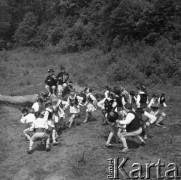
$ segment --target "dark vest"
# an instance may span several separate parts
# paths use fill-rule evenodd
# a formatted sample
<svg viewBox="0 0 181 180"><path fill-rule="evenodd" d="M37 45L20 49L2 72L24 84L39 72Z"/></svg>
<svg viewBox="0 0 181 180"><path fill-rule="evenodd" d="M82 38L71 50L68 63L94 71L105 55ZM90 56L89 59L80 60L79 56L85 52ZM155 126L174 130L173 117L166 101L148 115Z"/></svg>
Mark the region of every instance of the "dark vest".
<svg viewBox="0 0 181 180"><path fill-rule="evenodd" d="M162 106L163 102L164 104L166 100L165 97L161 96L160 99L160 103Z"/></svg>
<svg viewBox="0 0 181 180"><path fill-rule="evenodd" d="M131 96L131 104L134 105L136 104L135 96Z"/></svg>
<svg viewBox="0 0 181 180"><path fill-rule="evenodd" d="M114 100L111 99L111 100L106 99L104 103L106 113L107 112L111 112L113 110L113 106Z"/></svg>
<svg viewBox="0 0 181 180"><path fill-rule="evenodd" d="M91 103L93 103L93 100L92 100L90 95L88 95L87 97L86 95L86 100Z"/></svg>
<svg viewBox="0 0 181 180"><path fill-rule="evenodd" d="M48 119L48 120L52 120L53 116L53 111L51 111L48 109L45 110L49 112Z"/></svg>
<svg viewBox="0 0 181 180"><path fill-rule="evenodd" d="M116 97L117 108L118 107L123 107L122 100L122 96L118 96L120 97Z"/></svg>
<svg viewBox="0 0 181 180"><path fill-rule="evenodd" d="M140 94L140 104L145 104L147 101L147 96L148 98L147 94Z"/></svg>
<svg viewBox="0 0 181 180"><path fill-rule="evenodd" d="M139 128L143 126L141 124L141 120L139 116L139 115L132 111L131 111L127 114L131 113L135 115L135 117L130 124L126 125L126 128L127 132L132 132L139 129Z"/></svg>
<svg viewBox="0 0 181 180"><path fill-rule="evenodd" d="M45 83L49 86L56 86L56 82L55 78L50 75L48 76L47 77L45 81Z"/></svg>
<svg viewBox="0 0 181 180"><path fill-rule="evenodd" d="M76 95L75 97L71 98L73 97L69 97L70 102L70 106L78 105L78 100Z"/></svg>

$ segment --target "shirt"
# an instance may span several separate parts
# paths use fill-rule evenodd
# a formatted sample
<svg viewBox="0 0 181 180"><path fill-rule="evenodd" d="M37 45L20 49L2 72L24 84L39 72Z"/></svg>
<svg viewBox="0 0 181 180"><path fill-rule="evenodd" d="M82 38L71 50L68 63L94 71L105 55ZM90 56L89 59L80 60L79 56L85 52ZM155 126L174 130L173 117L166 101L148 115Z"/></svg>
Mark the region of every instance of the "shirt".
<svg viewBox="0 0 181 180"><path fill-rule="evenodd" d="M30 113L28 114L25 116L24 116L20 119L21 123L28 124L29 123L33 123L36 118L35 118L34 114Z"/></svg>
<svg viewBox="0 0 181 180"><path fill-rule="evenodd" d="M92 93L88 93L87 95L86 93L86 98L87 100L85 104L86 105L92 101L93 105L94 104L96 103L96 99L93 95Z"/></svg>
<svg viewBox="0 0 181 180"><path fill-rule="evenodd" d="M133 119L134 121L135 115L132 113L128 113L124 121L120 121L119 124L123 125L127 125L131 123L132 121Z"/></svg>
<svg viewBox="0 0 181 180"><path fill-rule="evenodd" d="M137 96L136 101L136 102L138 109L140 106L141 94L145 94L146 93L142 91L141 90ZM148 98L147 96L146 104L148 104Z"/></svg>
<svg viewBox="0 0 181 180"><path fill-rule="evenodd" d="M107 91L106 90L104 94L106 99L107 98L108 98L110 91L108 90Z"/></svg>
<svg viewBox="0 0 181 180"><path fill-rule="evenodd" d="M75 95L73 98L70 96L69 96L65 105L65 109L66 108L71 104L71 100L69 99L72 99L77 98L78 102L77 106L79 106L82 102L84 98L80 96Z"/></svg>
<svg viewBox="0 0 181 180"><path fill-rule="evenodd" d="M49 114L54 112L53 111L52 109L47 107L44 114L44 118L43 118L47 123L48 120Z"/></svg>
<svg viewBox="0 0 181 180"><path fill-rule="evenodd" d="M32 124L30 128L31 131L35 130L33 129L41 128L48 129L48 125L45 119L43 118L37 118Z"/></svg>
<svg viewBox="0 0 181 180"><path fill-rule="evenodd" d="M40 109L40 104L39 106L38 102L35 102L32 107L32 110L33 108L35 112L38 112Z"/></svg>
<svg viewBox="0 0 181 180"><path fill-rule="evenodd" d="M158 107L159 108L161 104L160 105L160 101L159 98L157 102L153 97L148 105L148 108L154 107ZM165 108L167 106L164 102L163 105Z"/></svg>

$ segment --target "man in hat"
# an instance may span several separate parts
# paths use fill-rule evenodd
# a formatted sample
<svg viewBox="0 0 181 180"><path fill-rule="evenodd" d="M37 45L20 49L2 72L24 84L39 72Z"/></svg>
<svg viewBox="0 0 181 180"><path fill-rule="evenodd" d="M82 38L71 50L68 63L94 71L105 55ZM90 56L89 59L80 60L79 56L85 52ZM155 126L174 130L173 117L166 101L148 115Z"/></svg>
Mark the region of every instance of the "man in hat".
<svg viewBox="0 0 181 180"><path fill-rule="evenodd" d="M45 81L45 85L46 83L45 87L49 94L48 96L52 96L50 95L53 94L55 95L57 84L57 80L55 76L54 75L54 70L52 69L48 69L48 71L49 75L47 77Z"/></svg>
<svg viewBox="0 0 181 180"><path fill-rule="evenodd" d="M62 97L62 94L65 89L68 85L67 83L69 79L69 75L66 71L65 73L65 67L61 66L60 69L60 74L59 72L57 76L56 79L57 77L58 89L58 96Z"/></svg>

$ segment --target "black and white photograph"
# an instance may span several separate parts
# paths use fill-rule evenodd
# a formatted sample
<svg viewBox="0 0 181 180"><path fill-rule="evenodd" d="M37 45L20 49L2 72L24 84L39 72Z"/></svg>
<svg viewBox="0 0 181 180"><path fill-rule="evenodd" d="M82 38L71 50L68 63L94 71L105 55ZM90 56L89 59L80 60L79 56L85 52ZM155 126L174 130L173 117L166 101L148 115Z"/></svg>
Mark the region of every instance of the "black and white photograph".
<svg viewBox="0 0 181 180"><path fill-rule="evenodd" d="M113 179L128 180L132 179L141 180L171 180L181 179L181 0L0 0L0 180L106 180Z"/></svg>

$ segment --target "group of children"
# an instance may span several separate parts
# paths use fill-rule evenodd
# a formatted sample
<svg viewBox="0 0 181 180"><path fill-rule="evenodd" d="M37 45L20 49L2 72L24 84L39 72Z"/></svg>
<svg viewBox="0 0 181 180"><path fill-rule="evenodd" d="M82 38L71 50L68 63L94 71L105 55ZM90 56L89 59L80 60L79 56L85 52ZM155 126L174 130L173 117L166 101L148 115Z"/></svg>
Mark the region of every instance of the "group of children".
<svg viewBox="0 0 181 180"><path fill-rule="evenodd" d="M96 109L96 99L92 93L92 92L91 88L88 88L88 87L84 89L84 94L85 95L81 96L77 94L74 89L72 89L66 101L61 98L57 96L50 96L48 102L46 99L46 101L41 97L37 99L37 103L36 101L28 112L28 110L24 108L21 112L22 112L22 118L20 119L21 123L27 124L27 128L23 131L25 137L29 142L29 149L26 153L30 154L34 151L33 148L34 141L38 139L42 139L42 143L46 143L46 150L49 151L51 146L50 147L51 140L53 145L56 145L60 143L57 140L61 124L64 122L65 118L65 111L69 106L70 119L69 117L68 123L68 127L71 128L73 123L78 116L79 116L80 110L80 106L85 106L86 108L86 113L85 120L82 122L85 123L90 119L92 118L92 114ZM32 137L29 135L33 133Z"/></svg>
<svg viewBox="0 0 181 180"><path fill-rule="evenodd" d="M161 127L165 127L162 122L163 119L166 115L163 109L167 106L165 102L165 93L160 94L154 93L149 103L148 95L146 89L143 85L139 85L137 94L133 91L128 92L123 87L116 86L112 89L107 86L102 100L98 101L92 92L92 88L86 87L83 92L79 93L72 89L67 99L63 100L62 94L64 89L67 85L67 81L69 77L68 73L65 73L64 68L61 68L62 72L54 79L56 84L51 84L51 78L53 78L53 74L49 75L45 82L48 93L49 100L42 97L38 98L29 111L25 107L22 111L22 115L21 122L27 125L27 127L23 132L26 138L29 142L29 148L27 152L30 155L33 151L33 144L38 139L42 139L42 143L46 144L46 149L48 152L51 148L50 142L53 146L60 143L57 141L60 125L65 119L65 111L69 106L70 117L68 121L68 127L71 128L73 123L80 113L80 106L86 106L86 114L83 123L88 122L92 117L94 111L99 110L102 112L103 120L102 125L110 125L110 132L105 146L112 146L111 141L115 134L123 144L124 147L122 152L127 152L128 148L126 140L126 137L133 136L138 137L143 146L147 138L146 131L150 124L154 124ZM59 86L58 91L56 96L55 88L52 86ZM48 70L53 73L51 69ZM30 134L34 134L31 137Z"/></svg>
<svg viewBox="0 0 181 180"><path fill-rule="evenodd" d="M165 102L165 95L163 92L160 96L158 93L154 93L149 103L148 93L143 85L139 85L138 90L137 97L135 91L127 92L123 87L114 87L113 91L108 88L104 94L105 98L99 102L98 102L97 106L101 108L104 119L103 120L103 124L109 124L110 128L110 132L105 146L112 146L111 141L114 135L118 135L117 136L123 144L124 148L120 152L127 152L128 148L126 140L126 137L133 136L137 137L141 142L142 145L145 145L147 137L146 133L146 129L152 124L154 124L160 127L165 128L162 121L166 115L164 110L167 106Z"/></svg>

